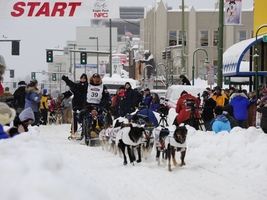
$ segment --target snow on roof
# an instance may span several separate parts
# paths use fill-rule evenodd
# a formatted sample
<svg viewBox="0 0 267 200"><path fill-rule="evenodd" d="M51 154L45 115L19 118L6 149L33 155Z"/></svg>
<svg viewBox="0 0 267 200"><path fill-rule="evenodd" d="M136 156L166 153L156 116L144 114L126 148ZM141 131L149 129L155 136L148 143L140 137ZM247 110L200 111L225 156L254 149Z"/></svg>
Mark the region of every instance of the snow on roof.
<svg viewBox="0 0 267 200"><path fill-rule="evenodd" d="M253 45L256 44L256 40L255 38L251 38L251 39L244 40L240 42L233 45L226 50L223 55L223 75L226 76L246 76L244 75L250 76L254 74L254 72L249 72L249 70L242 73L240 73L240 65L242 60L244 56ZM261 36L257 38L257 42L261 42L263 40L262 36Z"/></svg>

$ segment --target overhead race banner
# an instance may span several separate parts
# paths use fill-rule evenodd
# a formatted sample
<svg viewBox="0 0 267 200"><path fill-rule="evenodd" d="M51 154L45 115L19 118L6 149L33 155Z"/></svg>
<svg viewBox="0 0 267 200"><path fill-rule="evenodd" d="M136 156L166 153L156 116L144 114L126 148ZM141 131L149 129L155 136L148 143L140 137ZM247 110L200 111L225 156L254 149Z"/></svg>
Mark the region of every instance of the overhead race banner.
<svg viewBox="0 0 267 200"><path fill-rule="evenodd" d="M8 0L0 0L0 18L11 18L15 19L22 18L76 18L99 19L109 19L120 18L119 11L119 0L69 0L71 1L63 0L51 0L47 1L37 0L30 1Z"/></svg>
<svg viewBox="0 0 267 200"><path fill-rule="evenodd" d="M241 21L242 7L242 0L225 0L225 4L224 2L225 8L225 17L224 24L227 25L241 25Z"/></svg>

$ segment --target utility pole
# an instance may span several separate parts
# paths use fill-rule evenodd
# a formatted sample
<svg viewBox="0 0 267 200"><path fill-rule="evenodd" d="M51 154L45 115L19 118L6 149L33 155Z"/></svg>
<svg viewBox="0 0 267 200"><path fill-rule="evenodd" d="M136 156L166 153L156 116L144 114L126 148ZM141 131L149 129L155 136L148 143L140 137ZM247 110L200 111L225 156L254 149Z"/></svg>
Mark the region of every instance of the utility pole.
<svg viewBox="0 0 267 200"><path fill-rule="evenodd" d="M182 60L182 69L185 69L185 60L184 55L185 53L184 48L185 48L184 45L185 40L184 42L185 38L184 33L184 0L182 0L182 58L181 56ZM185 72L185 74L187 70L186 68Z"/></svg>
<svg viewBox="0 0 267 200"><path fill-rule="evenodd" d="M219 20L218 37L218 64L217 81L217 85L220 87L222 87L222 71L223 53L223 28L224 18L223 20L224 12L224 0L220 0L219 5Z"/></svg>

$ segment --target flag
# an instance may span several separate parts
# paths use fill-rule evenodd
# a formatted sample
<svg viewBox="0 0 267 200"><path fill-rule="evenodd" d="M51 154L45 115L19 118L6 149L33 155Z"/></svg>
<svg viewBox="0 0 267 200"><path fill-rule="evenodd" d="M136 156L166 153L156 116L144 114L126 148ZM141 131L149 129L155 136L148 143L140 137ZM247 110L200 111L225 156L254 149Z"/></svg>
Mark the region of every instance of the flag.
<svg viewBox="0 0 267 200"><path fill-rule="evenodd" d="M241 21L242 7L242 0L225 0L225 25L241 25Z"/></svg>
<svg viewBox="0 0 267 200"><path fill-rule="evenodd" d="M125 30L125 36L133 36L133 34L127 30Z"/></svg>

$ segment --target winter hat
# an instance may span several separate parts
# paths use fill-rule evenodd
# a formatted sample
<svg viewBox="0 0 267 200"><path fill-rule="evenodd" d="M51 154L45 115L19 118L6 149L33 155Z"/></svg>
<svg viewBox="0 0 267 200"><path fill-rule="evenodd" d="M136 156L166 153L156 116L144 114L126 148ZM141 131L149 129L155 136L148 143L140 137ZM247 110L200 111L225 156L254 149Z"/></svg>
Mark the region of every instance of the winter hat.
<svg viewBox="0 0 267 200"><path fill-rule="evenodd" d="M214 109L214 113L217 115L221 115L223 112L223 107L221 106L216 106Z"/></svg>
<svg viewBox="0 0 267 200"><path fill-rule="evenodd" d="M33 87L37 85L38 83L38 81L37 80L33 80L29 82L31 83L28 84L28 87Z"/></svg>
<svg viewBox="0 0 267 200"><path fill-rule="evenodd" d="M183 90L180 95L181 96L184 94L189 94L184 90Z"/></svg>
<svg viewBox="0 0 267 200"><path fill-rule="evenodd" d="M21 122L22 122L26 121L30 119L33 120L32 124L35 120L35 119L33 111L31 107L29 107L25 109L19 114L19 118Z"/></svg>
<svg viewBox="0 0 267 200"><path fill-rule="evenodd" d="M96 110L98 112L99 112L99 108L96 106L92 106L91 109L91 111Z"/></svg>
<svg viewBox="0 0 267 200"><path fill-rule="evenodd" d="M43 89L43 95L47 95L47 89Z"/></svg>
<svg viewBox="0 0 267 200"><path fill-rule="evenodd" d="M147 88L143 91L151 91L149 90L151 89Z"/></svg>
<svg viewBox="0 0 267 200"><path fill-rule="evenodd" d="M124 86L120 86L119 90L123 89L124 91L125 89L125 87Z"/></svg>
<svg viewBox="0 0 267 200"><path fill-rule="evenodd" d="M13 121L16 115L16 111L12 108L11 108L5 103L0 102L0 124L3 125L8 124Z"/></svg>
<svg viewBox="0 0 267 200"><path fill-rule="evenodd" d="M17 85L22 86L26 86L27 85L25 81L21 81L17 83L19 84Z"/></svg>
<svg viewBox="0 0 267 200"><path fill-rule="evenodd" d="M209 93L207 91L203 91L202 97L209 96Z"/></svg>
<svg viewBox="0 0 267 200"><path fill-rule="evenodd" d="M4 73L6 69L6 64L3 56L0 55L0 75L1 77Z"/></svg>
<svg viewBox="0 0 267 200"><path fill-rule="evenodd" d="M221 87L217 86L213 89L216 90L220 90L221 92Z"/></svg>
<svg viewBox="0 0 267 200"><path fill-rule="evenodd" d="M84 73L83 73L80 78L81 80L81 78L85 78L86 80L86 82L88 82L88 78L86 74Z"/></svg>

